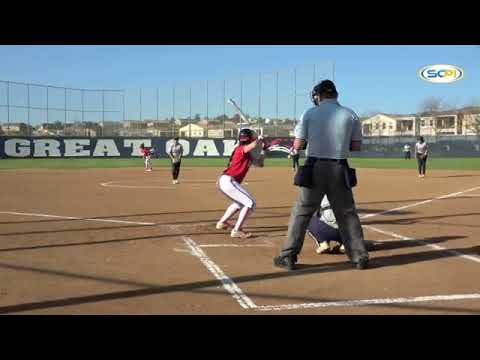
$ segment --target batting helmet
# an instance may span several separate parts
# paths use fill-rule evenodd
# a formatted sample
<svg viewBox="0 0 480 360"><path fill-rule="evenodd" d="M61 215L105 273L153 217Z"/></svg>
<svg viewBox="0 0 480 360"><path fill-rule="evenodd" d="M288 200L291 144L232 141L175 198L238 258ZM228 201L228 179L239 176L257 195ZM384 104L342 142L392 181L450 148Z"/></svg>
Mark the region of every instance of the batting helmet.
<svg viewBox="0 0 480 360"><path fill-rule="evenodd" d="M253 141L254 134L252 130L247 128L243 128L245 129L241 129L239 133L239 140L240 144L247 144Z"/></svg>

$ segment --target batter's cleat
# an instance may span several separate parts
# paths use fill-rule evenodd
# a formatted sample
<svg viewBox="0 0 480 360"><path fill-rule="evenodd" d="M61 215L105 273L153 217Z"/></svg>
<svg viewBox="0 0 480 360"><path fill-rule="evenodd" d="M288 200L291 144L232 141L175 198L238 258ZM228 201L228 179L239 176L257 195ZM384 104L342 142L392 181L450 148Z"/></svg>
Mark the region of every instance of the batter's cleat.
<svg viewBox="0 0 480 360"><path fill-rule="evenodd" d="M328 242L326 241L322 242L321 242L317 248L316 251L317 254L321 254L330 253L330 246Z"/></svg>
<svg viewBox="0 0 480 360"><path fill-rule="evenodd" d="M359 259L356 264L356 268L360 270L364 270L364 269L368 268L369 260L369 258L367 257L363 257Z"/></svg>
<svg viewBox="0 0 480 360"><path fill-rule="evenodd" d="M228 229L230 225L231 224L225 223L217 222L216 227L217 230Z"/></svg>
<svg viewBox="0 0 480 360"><path fill-rule="evenodd" d="M281 255L276 257L275 257L273 262L275 267L283 268L289 271L295 270L296 268L297 257L295 256L285 256Z"/></svg>
<svg viewBox="0 0 480 360"><path fill-rule="evenodd" d="M231 237L234 238L249 238L253 235L250 233L246 233L240 230L236 231L238 230L233 229L231 232Z"/></svg>

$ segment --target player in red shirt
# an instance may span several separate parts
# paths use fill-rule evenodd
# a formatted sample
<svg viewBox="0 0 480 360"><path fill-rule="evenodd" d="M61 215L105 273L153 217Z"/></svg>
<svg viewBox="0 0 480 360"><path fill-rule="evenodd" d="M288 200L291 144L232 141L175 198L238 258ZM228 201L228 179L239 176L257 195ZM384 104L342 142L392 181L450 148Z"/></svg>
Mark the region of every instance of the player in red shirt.
<svg viewBox="0 0 480 360"><path fill-rule="evenodd" d="M231 231L231 238L246 238L251 237L251 233L247 233L243 232L242 228L246 220L255 209L256 204L254 199L245 188L240 185L247 173L254 159L250 152L255 149L259 143L263 144L263 137L260 136L254 140L253 131L249 129L242 129L239 134L239 144L234 150L230 158L229 164L227 168L220 177L217 183L219 190L234 202L227 208L224 215L216 225L216 229L225 229L232 225L227 222L236 212L240 210L237 222Z"/></svg>
<svg viewBox="0 0 480 360"><path fill-rule="evenodd" d="M144 146L143 142L140 146L140 152L142 153L144 160L145 171L152 171L151 160L151 155L150 148Z"/></svg>

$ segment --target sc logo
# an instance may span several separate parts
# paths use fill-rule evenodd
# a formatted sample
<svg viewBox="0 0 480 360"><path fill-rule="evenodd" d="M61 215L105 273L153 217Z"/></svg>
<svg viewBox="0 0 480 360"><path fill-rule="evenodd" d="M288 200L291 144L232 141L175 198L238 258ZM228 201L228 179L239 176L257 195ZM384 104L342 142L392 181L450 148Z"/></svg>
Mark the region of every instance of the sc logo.
<svg viewBox="0 0 480 360"><path fill-rule="evenodd" d="M423 80L434 83L451 83L459 80L463 78L464 72L462 68L456 66L450 65L431 65L423 68L419 71L419 75Z"/></svg>

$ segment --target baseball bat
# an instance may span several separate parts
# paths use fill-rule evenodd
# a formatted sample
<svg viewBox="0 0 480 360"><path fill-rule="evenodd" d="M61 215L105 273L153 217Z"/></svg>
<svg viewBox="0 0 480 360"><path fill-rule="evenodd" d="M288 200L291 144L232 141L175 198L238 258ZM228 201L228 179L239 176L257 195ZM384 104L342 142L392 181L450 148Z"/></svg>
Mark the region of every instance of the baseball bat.
<svg viewBox="0 0 480 360"><path fill-rule="evenodd" d="M228 100L228 104L229 103L234 107L241 118L242 120L248 124L250 124L252 123L246 116L241 109L236 103L233 99L229 98Z"/></svg>

